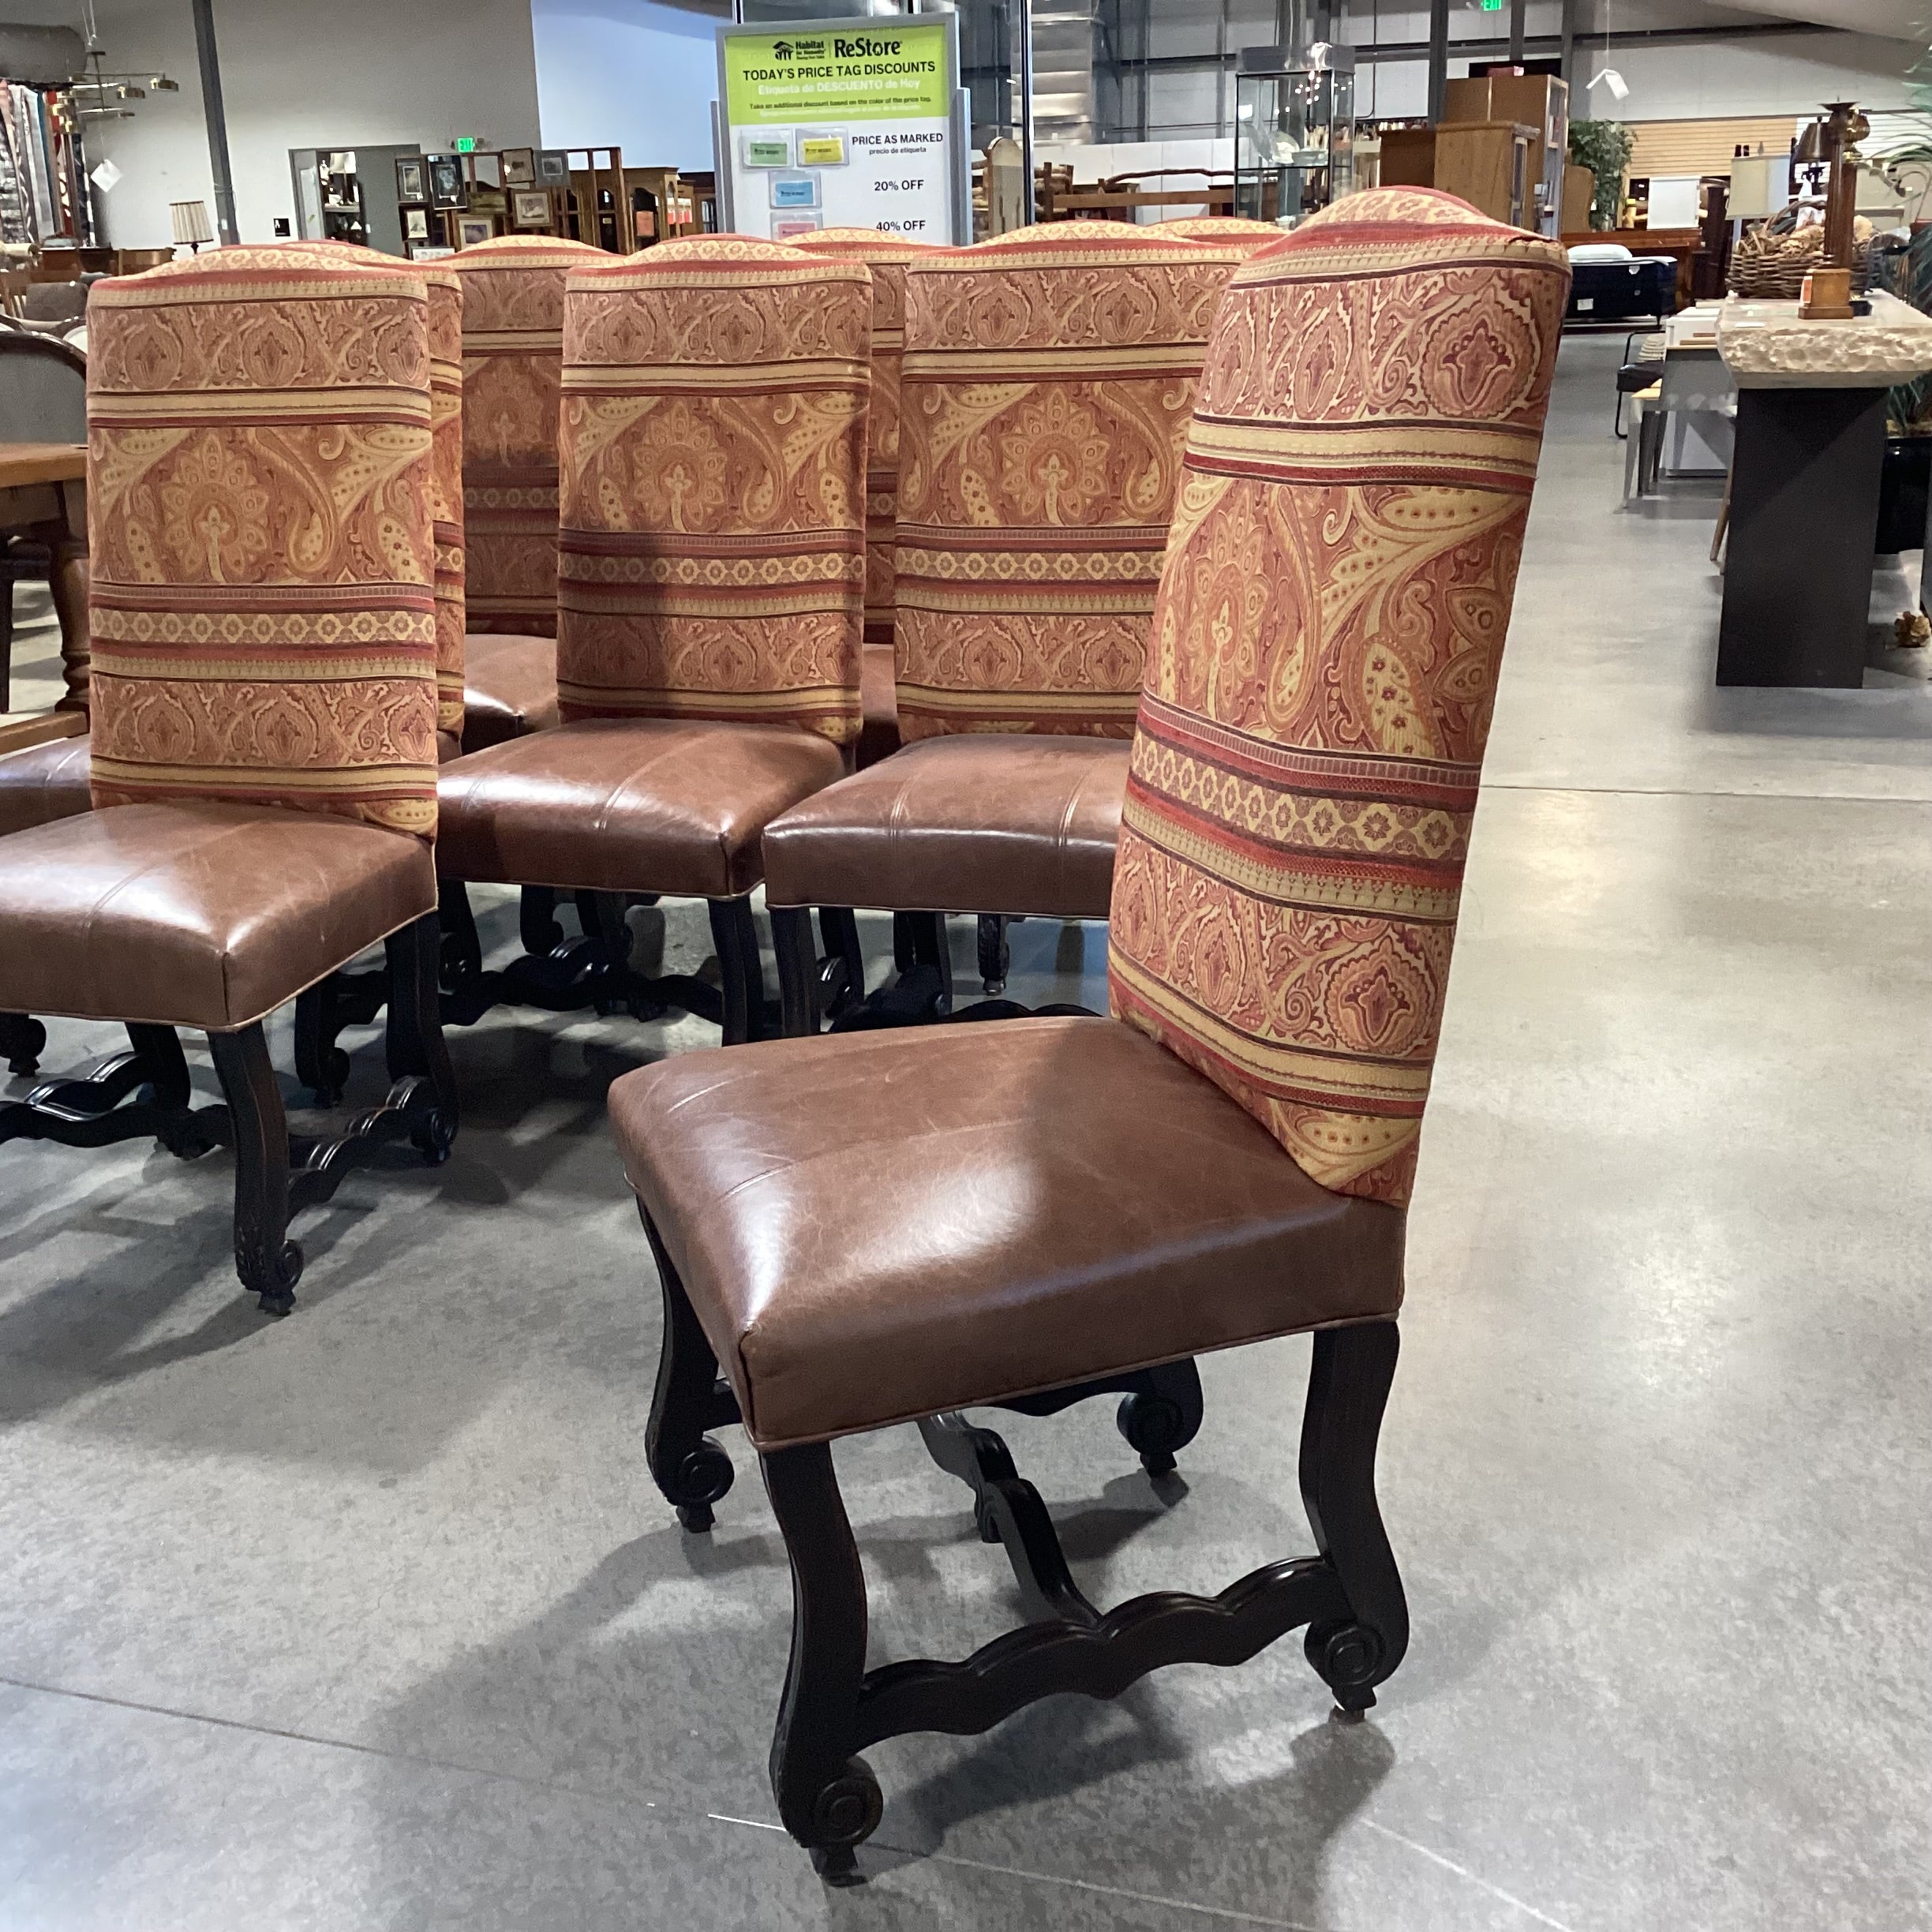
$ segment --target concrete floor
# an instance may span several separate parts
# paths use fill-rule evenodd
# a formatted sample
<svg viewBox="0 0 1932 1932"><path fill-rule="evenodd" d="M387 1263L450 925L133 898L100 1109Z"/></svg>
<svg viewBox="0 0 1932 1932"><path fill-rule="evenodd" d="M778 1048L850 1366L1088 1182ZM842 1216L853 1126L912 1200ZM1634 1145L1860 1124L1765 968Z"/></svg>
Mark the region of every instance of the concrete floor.
<svg viewBox="0 0 1932 1932"><path fill-rule="evenodd" d="M227 1162L6 1148L0 1168L0 1926L26 1928L979 1928L1306 1927L1334 1932L1909 1926L1932 1924L1932 1555L1925 1203L1932 1189L1925 1024L1932 972L1932 698L1904 681L1855 694L1716 693L1709 489L1619 513L1609 377L1618 343L1567 344L1500 702L1415 1211L1404 1357L1383 1440L1383 1496L1414 1616L1413 1647L1368 1724L1341 1729L1292 1639L1240 1672L1170 1671L1107 1705L1059 1698L978 1739L904 1739L871 1751L888 1802L857 1890L828 1893L775 1824L764 1764L787 1646L788 1582L748 1452L711 1539L686 1539L648 1482L641 1454L659 1326L649 1262L602 1120L611 1077L706 1030L496 1017L451 1039L467 1112L449 1166L358 1175L302 1231L309 1263L292 1320L265 1324L233 1281ZM1206 1361L1208 1421L1165 1506L1115 1436L1106 1408L999 1425L1054 1507L1090 1593L1202 1586L1308 1546L1294 1474L1303 1346L1290 1342ZM1011 1619L1002 1564L975 1541L964 1496L903 1428L841 1446L838 1462L873 1583L874 1657L961 1653ZM1019 930L1019 997L1097 990L1104 945ZM98 1029L59 1028L47 1063L69 1066L110 1043ZM673 908L668 952L701 953L702 922Z"/></svg>

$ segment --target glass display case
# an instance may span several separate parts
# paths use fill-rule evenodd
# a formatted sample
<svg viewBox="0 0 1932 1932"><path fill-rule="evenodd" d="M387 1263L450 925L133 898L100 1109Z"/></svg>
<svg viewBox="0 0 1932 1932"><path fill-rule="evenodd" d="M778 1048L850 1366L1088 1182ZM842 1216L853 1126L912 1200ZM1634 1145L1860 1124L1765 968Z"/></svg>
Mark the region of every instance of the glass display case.
<svg viewBox="0 0 1932 1932"><path fill-rule="evenodd" d="M1353 50L1319 41L1303 50L1250 48L1241 51L1236 77L1235 214L1290 226L1354 189L1354 55Z"/></svg>

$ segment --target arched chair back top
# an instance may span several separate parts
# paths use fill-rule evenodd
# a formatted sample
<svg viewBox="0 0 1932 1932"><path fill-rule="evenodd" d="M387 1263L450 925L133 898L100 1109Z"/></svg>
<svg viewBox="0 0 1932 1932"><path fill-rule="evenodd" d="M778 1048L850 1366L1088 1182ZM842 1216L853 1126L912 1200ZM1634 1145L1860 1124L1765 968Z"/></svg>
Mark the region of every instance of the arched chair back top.
<svg viewBox="0 0 1932 1932"><path fill-rule="evenodd" d="M56 337L0 327L0 421L7 441L78 444L86 440L86 355Z"/></svg>
<svg viewBox="0 0 1932 1932"><path fill-rule="evenodd" d="M987 730L1129 736L1186 426L1211 320L1239 255L1127 224L1061 223L1016 230L968 249L938 251L908 267L896 582L900 724L906 738Z"/></svg>
<svg viewBox="0 0 1932 1932"><path fill-rule="evenodd" d="M437 717L439 730L459 739L463 727L465 672L463 641L467 631L465 536L462 476L463 427L462 287L450 261L409 262L354 244L330 241L305 241L284 245L290 249L315 252L369 268L391 272L402 267L420 278L427 288L432 434L432 500L436 558Z"/></svg>
<svg viewBox="0 0 1932 1932"><path fill-rule="evenodd" d="M462 250L450 264L462 286L463 440L462 480L467 542L467 620L470 631L555 636L557 627L558 425L565 283L571 271L609 259L604 251L567 238L511 234Z"/></svg>
<svg viewBox="0 0 1932 1932"><path fill-rule="evenodd" d="M1275 223L1233 216L1199 216L1181 218L1155 224L1158 232L1239 250L1245 256L1283 239L1288 231Z"/></svg>
<svg viewBox="0 0 1932 1932"><path fill-rule="evenodd" d="M899 463L900 374L904 341L905 271L909 263L932 253L932 245L874 230L833 227L796 237L792 245L809 251L863 262L873 277L867 470L867 575L865 594L865 642L892 646L894 618L894 545Z"/></svg>
<svg viewBox="0 0 1932 1932"><path fill-rule="evenodd" d="M863 262L729 234L676 241L570 276L566 298L561 419L558 689L564 717L679 717L795 724L844 744L858 736L864 552L864 485L871 278Z"/></svg>
<svg viewBox="0 0 1932 1932"><path fill-rule="evenodd" d="M1557 243L1503 226L1435 190L1396 188L1357 194L1309 220L1235 276L1210 341L1155 622L1114 882L1109 957L1112 1009L1214 1080L1266 1125L1310 1177L1331 1189L1398 1202L1407 1199L1440 1026L1468 837L1567 292L1568 263Z"/></svg>
<svg viewBox="0 0 1932 1932"><path fill-rule="evenodd" d="M95 286L89 309L88 440L92 792L95 805L194 797L332 812L431 837L436 824L436 665L429 298L423 275L400 260L373 267L321 246L225 248Z"/></svg>

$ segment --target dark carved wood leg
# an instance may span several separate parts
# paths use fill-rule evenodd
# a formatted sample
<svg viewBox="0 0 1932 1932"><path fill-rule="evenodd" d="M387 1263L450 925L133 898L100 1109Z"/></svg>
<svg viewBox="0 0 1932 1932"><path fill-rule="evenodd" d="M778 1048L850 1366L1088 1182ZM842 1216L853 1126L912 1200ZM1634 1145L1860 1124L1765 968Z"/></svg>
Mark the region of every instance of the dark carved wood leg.
<svg viewBox="0 0 1932 1932"><path fill-rule="evenodd" d="M991 998L1004 992L1010 964L1010 953L1007 933L1008 919L1004 915L982 914L977 919L978 961L984 994Z"/></svg>
<svg viewBox="0 0 1932 1932"><path fill-rule="evenodd" d="M1406 1649L1409 1619L1400 1576L1380 1515L1374 1486L1374 1464L1380 1428L1398 1353L1398 1326L1387 1320L1320 1331L1316 1337L1301 1447L1300 1486L1318 1547L1338 1578L1353 1616L1312 1624L1305 1639L1305 1653L1345 1713L1360 1713L1374 1704L1373 1687L1394 1672Z"/></svg>
<svg viewBox="0 0 1932 1932"><path fill-rule="evenodd" d="M783 1033L788 1037L808 1037L820 1031L818 962L814 949L810 910L799 908L772 908L769 912L778 969Z"/></svg>
<svg viewBox="0 0 1932 1932"><path fill-rule="evenodd" d="M45 1050L47 1038L44 1028L34 1017L23 1013L0 1013L0 1057L5 1057L9 1073L21 1076L28 1075L37 1070L39 1054Z"/></svg>
<svg viewBox="0 0 1932 1932"><path fill-rule="evenodd" d="M762 1468L793 1571L795 1610L791 1660L773 1750L772 1777L783 1821L829 1878L851 1878L853 1848L874 1829L882 1809L877 1782L858 1753L877 1741L917 1730L976 1735L1040 1698L1068 1692L1110 1699L1151 1671L1181 1661L1236 1666L1297 1627L1307 1625L1306 1651L1346 1711L1359 1713L1399 1661L1406 1642L1406 1610L1372 1492L1374 1449L1397 1352L1394 1324L1377 1323L1317 1334L1302 1440L1301 1483L1322 1555L1265 1564L1211 1598L1168 1590L1146 1594L1100 1613L1074 1586L1047 1513L997 1436L952 1413L927 1418L920 1431L934 1459L972 1487L981 1528L1005 1544L1032 1619L957 1663L913 1659L866 1671L867 1613L863 1575L826 1444L803 1446L763 1455Z"/></svg>
<svg viewBox="0 0 1932 1932"><path fill-rule="evenodd" d="M736 1398L718 1375L716 1358L653 1223L640 1203L639 1211L657 1267L664 1306L664 1325L658 1371L646 1435L646 1457L653 1479L687 1531L701 1533L713 1527L713 1506L729 1491L733 1478L732 1464L721 1445L705 1432L739 1420Z"/></svg>
<svg viewBox="0 0 1932 1932"><path fill-rule="evenodd" d="M539 957L545 957L564 941L564 930L555 915L557 894L552 887L526 886L521 889L519 907L519 934L525 953Z"/></svg>
<svg viewBox="0 0 1932 1932"><path fill-rule="evenodd" d="M233 1032L210 1034L210 1046L229 1109L237 1160L234 1244L238 1272L245 1287L257 1294L261 1311L279 1316L290 1312L304 1260L299 1245L285 1238L290 1215L290 1147L283 1104L261 1028L258 1023Z"/></svg>
<svg viewBox="0 0 1932 1932"><path fill-rule="evenodd" d="M440 970L442 985L448 988L482 971L481 944L465 886L459 880L439 880Z"/></svg>
<svg viewBox="0 0 1932 1932"><path fill-rule="evenodd" d="M738 1044L762 1035L766 1029L764 983L756 930L748 898L708 901L713 938L721 970L723 1045Z"/></svg>
<svg viewBox="0 0 1932 1932"><path fill-rule="evenodd" d="M438 915L431 912L390 936L385 942L388 984L385 1046L388 1072L391 1082L426 1081L433 1103L420 1114L410 1133L410 1141L431 1166L447 1161L460 1121L455 1081L441 1030L438 975L441 932Z"/></svg>
<svg viewBox="0 0 1932 1932"><path fill-rule="evenodd" d="M850 1881L855 1873L854 1848L873 1833L883 1814L881 1788L858 1752L859 1698L864 1681L867 1619L863 1574L836 1478L829 1444L813 1444L772 1452L761 1458L767 1490L785 1543L793 1578L794 1618L789 1664L771 1753L770 1779L782 1820L792 1836L810 1849L819 1874L833 1882Z"/></svg>
<svg viewBox="0 0 1932 1932"><path fill-rule="evenodd" d="M863 1005L867 996L865 963L854 912L851 908L828 907L818 908L818 921L826 957L818 964L819 1012L825 1019L833 1020Z"/></svg>

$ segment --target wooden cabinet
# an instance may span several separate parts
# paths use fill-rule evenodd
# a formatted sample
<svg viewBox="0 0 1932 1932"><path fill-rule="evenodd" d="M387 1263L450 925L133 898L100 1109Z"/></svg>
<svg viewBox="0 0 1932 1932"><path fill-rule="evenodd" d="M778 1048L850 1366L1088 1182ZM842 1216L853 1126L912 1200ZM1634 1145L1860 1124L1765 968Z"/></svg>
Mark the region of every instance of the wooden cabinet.
<svg viewBox="0 0 1932 1932"><path fill-rule="evenodd" d="M1567 158L1569 90L1563 79L1547 74L1493 73L1447 82L1443 114L1444 124L1481 125L1510 122L1529 126L1533 136L1529 160L1530 191L1522 225L1553 234L1557 232Z"/></svg>
<svg viewBox="0 0 1932 1932"><path fill-rule="evenodd" d="M1462 199L1494 219L1519 228L1536 227L1536 176L1533 163L1541 148L1537 131L1529 125L1509 120L1469 124L1443 123L1435 129L1433 185ZM1385 146L1384 182L1387 179Z"/></svg>

